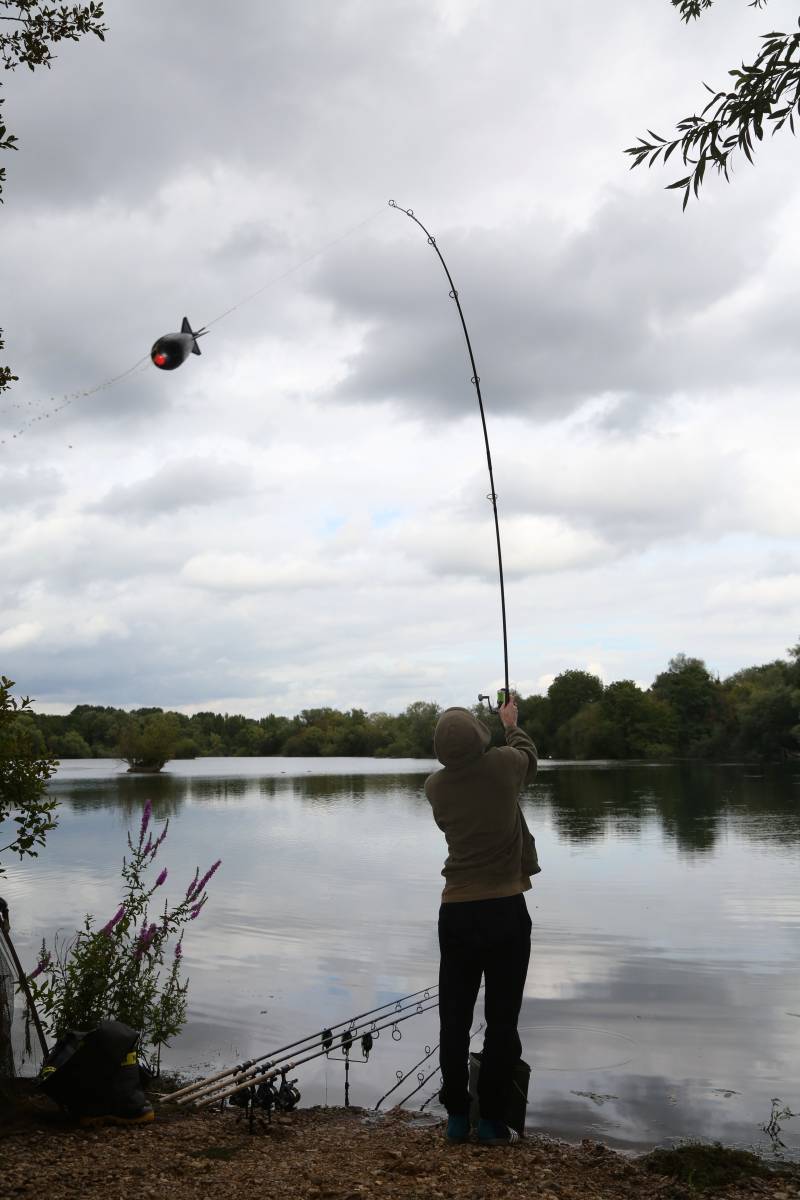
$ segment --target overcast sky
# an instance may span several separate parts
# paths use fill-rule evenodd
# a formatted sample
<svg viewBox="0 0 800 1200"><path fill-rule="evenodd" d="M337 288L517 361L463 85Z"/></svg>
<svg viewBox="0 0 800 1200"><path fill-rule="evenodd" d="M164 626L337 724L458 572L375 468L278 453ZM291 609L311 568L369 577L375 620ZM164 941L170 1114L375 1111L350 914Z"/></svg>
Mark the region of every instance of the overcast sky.
<svg viewBox="0 0 800 1200"><path fill-rule="evenodd" d="M19 153L3 155L8 175L0 223L5 359L21 380L0 402L0 669L49 712L87 703L263 713L327 704L397 711L415 699L468 704L502 682L502 649L494 538L480 423L459 321L438 261L418 227L386 202L411 206L435 235L458 285L482 378L504 540L512 681L524 693L544 691L556 672L576 667L647 686L677 651L700 656L720 675L781 656L800 634L799 374L800 148L787 132L762 145L754 168L741 160L731 186L713 176L684 214L678 193L663 190L680 168L629 171L623 149L648 127L663 133L704 103L701 80L724 87L728 69L751 56L761 32L795 26L798 0L772 0L765 14L729 0L686 27L667 0L271 0L203 1L111 0L107 40L65 45L50 71L4 73L5 123L20 137ZM146 357L155 338L189 320L206 324L261 287L265 290L220 320L180 371L158 372ZM114 386L86 393L145 358Z"/></svg>

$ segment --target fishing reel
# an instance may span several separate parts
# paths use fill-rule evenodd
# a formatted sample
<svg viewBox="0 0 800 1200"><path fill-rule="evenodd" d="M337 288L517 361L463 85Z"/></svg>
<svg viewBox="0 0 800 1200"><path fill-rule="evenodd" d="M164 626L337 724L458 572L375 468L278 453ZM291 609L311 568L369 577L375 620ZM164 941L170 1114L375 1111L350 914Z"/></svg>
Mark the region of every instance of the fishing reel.
<svg viewBox="0 0 800 1200"><path fill-rule="evenodd" d="M262 1081L229 1097L229 1102L233 1105L246 1109L252 1106L266 1110L268 1114L275 1110L281 1112L291 1112L300 1103L301 1093L296 1086L296 1079L287 1080L287 1071L282 1071L280 1077L280 1084L277 1085L274 1077Z"/></svg>
<svg viewBox="0 0 800 1200"><path fill-rule="evenodd" d="M513 696L513 692L507 691L504 687L497 690L496 697L496 702L493 706L491 696L487 694L479 694L478 701L480 703L486 702L490 712L496 715L502 706Z"/></svg>

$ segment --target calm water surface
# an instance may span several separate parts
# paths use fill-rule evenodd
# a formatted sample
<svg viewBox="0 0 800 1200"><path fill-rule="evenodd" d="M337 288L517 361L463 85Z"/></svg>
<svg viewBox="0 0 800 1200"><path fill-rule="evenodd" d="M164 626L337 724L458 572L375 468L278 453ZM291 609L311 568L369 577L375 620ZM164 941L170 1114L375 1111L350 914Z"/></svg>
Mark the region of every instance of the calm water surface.
<svg viewBox="0 0 800 1200"><path fill-rule="evenodd" d="M692 1135L800 1159L800 1117L783 1116L767 1131L773 1107L800 1112L800 765L778 769L545 763L522 801L544 867L527 899L534 923L533 949L520 1022L526 1057L533 1067L528 1127L564 1138L596 1137L620 1148L637 1149ZM166 889L181 897L195 869L222 857L205 912L187 931L184 960L191 980L189 1022L166 1056L166 1067L205 1073L281 1046L315 1030L437 981L436 924L444 846L420 787L432 765L418 761L265 759L209 759L172 764L160 777L129 777L118 764L95 760L63 763L50 788L61 801L59 826L35 864L12 867L2 888L11 906L15 943L32 970L41 938L73 932L88 911L105 921L117 908L126 829L136 829L145 799L152 798L157 828L170 818L170 830L156 863L170 868ZM369 1107L439 1039L435 1012L404 1023L402 1041L380 1038L368 1063L351 1070L351 1102ZM343 1067L323 1061L298 1070L303 1103L343 1102ZM408 1104L439 1115L434 1076ZM418 1083L414 1075L392 1098L402 1098Z"/></svg>

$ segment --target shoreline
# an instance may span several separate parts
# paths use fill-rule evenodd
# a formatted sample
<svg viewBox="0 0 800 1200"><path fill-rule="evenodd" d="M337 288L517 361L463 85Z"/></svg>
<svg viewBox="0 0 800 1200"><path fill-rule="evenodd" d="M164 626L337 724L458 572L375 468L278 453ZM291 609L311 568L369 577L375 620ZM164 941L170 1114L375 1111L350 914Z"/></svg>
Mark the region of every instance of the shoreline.
<svg viewBox="0 0 800 1200"><path fill-rule="evenodd" d="M689 1200L701 1194L731 1200L793 1200L800 1195L800 1164L776 1167L743 1152L705 1147L689 1161L692 1147L631 1157L586 1138L577 1146L534 1134L512 1147L485 1147L473 1142L450 1146L443 1137L443 1121L421 1120L408 1111L395 1109L381 1115L359 1108L300 1108L288 1115L256 1116L252 1135L243 1111L180 1111L150 1095L157 1113L154 1123L137 1127L97 1126L83 1129L30 1087L32 1081L19 1081L20 1102L13 1119L0 1126L0 1173L5 1197L47 1196L49 1200L130 1200L131 1196L175 1200L248 1200L257 1195L269 1200L494 1200Z"/></svg>

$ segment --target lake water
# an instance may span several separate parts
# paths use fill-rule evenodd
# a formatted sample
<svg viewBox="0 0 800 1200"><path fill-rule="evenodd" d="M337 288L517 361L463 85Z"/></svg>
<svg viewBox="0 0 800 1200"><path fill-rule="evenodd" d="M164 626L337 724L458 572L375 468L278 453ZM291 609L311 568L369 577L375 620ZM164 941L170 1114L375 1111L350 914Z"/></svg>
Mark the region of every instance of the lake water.
<svg viewBox="0 0 800 1200"><path fill-rule="evenodd" d="M544 868L527 897L534 924L532 954L520 1023L526 1058L532 1065L528 1128L572 1140L590 1136L622 1149L638 1149L684 1137L715 1139L787 1158L800 1158L800 1115L770 1118L778 1110L800 1111L800 764L777 768L545 763L521 801ZM119 871L127 829L137 830L144 801L152 799L157 829L170 817L170 831L156 862L170 869L165 891L181 897L193 873L221 857L205 911L187 930L184 961L191 981L189 1023L164 1058L166 1068L207 1074L437 982L436 926L444 846L420 787L432 764L417 761L266 759L207 759L173 764L159 777L130 776L115 762L65 761L50 787L61 802L59 824L38 860L10 865L1 889L11 905L14 941L26 966L32 970L41 938L74 932L88 911L106 921L120 901ZM405 1022L401 1042L383 1034L367 1063L351 1069L351 1103L370 1106L439 1039L435 1011ZM304 1103L343 1103L343 1066L323 1059L297 1071ZM434 1076L408 1104L439 1115ZM385 1106L418 1085L415 1072Z"/></svg>

